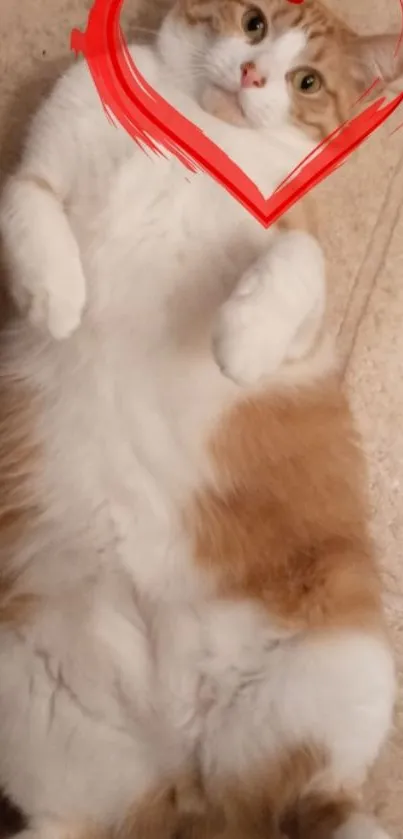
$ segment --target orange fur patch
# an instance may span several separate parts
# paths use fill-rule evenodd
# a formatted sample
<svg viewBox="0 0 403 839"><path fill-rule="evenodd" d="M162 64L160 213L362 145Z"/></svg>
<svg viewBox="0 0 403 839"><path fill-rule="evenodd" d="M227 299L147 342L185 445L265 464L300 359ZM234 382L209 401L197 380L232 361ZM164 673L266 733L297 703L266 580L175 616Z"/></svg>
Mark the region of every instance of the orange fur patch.
<svg viewBox="0 0 403 839"><path fill-rule="evenodd" d="M291 749L258 773L251 773L245 780L227 780L224 785L214 779L207 781L204 793L205 807L191 820L179 820L176 839L263 839L282 839L286 834L289 839L328 839L334 829L343 824L357 807L354 792L348 793L342 790L317 793L308 790L328 767L328 758L324 751L310 743Z"/></svg>
<svg viewBox="0 0 403 839"><path fill-rule="evenodd" d="M138 837L142 839L185 839L204 835L213 837L224 825L223 817L212 802L208 802L197 772L190 772L178 778L154 788L127 813L122 823L113 833L113 839L134 839Z"/></svg>
<svg viewBox="0 0 403 839"><path fill-rule="evenodd" d="M275 762L259 773L251 773L247 779L243 778L241 783L230 783L223 789L219 787L214 792L220 806L224 812L228 835L251 836L280 836L281 824L289 813L294 813L309 784L328 763L325 754L311 744L293 748L279 757Z"/></svg>
<svg viewBox="0 0 403 839"><path fill-rule="evenodd" d="M243 400L224 418L209 444L210 456L215 467L217 486L199 493L187 518L193 536L196 562L216 579L218 593L224 597L253 599L264 604L279 623L289 628L378 627L381 622L380 586L371 543L367 530L367 508L364 492L366 470L348 405L338 381L334 379L314 385L309 389L277 396L269 393Z"/></svg>
<svg viewBox="0 0 403 839"><path fill-rule="evenodd" d="M140 803L136 802L132 809L127 813L120 826L114 833L115 839L133 839L138 836L147 839L170 839L174 836L178 823L178 818L175 789L173 784L152 790Z"/></svg>
<svg viewBox="0 0 403 839"><path fill-rule="evenodd" d="M311 794L301 799L295 809L286 815L282 823L282 828L289 839L330 839L339 828L348 821L349 817L357 810L355 802L341 791L338 796L330 797L325 794Z"/></svg>

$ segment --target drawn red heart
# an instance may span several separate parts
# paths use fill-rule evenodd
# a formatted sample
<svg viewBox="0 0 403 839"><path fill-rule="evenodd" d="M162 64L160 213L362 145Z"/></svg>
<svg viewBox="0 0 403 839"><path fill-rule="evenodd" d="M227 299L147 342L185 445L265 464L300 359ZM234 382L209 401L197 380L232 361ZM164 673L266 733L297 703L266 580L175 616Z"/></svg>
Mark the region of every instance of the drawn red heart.
<svg viewBox="0 0 403 839"><path fill-rule="evenodd" d="M124 0L94 0L88 19L86 31L72 30L71 47L77 55L80 51L85 58L108 117L117 120L146 152L150 149L161 156L161 146L174 155L192 171L205 170L253 214L263 226L268 227L272 224L297 201L332 172L374 131L394 112L403 100L403 92L388 103L384 96L378 99L357 116L341 126L323 142L293 171L270 197L265 197L247 175L215 144L197 127L177 111L152 88L137 69L131 57L119 23L120 15ZM283 0L300 4L304 0Z"/></svg>

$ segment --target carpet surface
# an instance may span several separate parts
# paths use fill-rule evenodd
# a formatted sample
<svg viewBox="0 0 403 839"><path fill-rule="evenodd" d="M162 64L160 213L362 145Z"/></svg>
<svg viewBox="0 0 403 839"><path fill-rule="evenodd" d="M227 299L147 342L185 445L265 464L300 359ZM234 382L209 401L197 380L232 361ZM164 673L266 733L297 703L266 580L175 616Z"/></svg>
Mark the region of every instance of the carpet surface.
<svg viewBox="0 0 403 839"><path fill-rule="evenodd" d="M403 120L403 108L325 183L315 190L320 210L321 235L328 258L331 287L330 324L337 334L353 405L369 458L373 512L373 531L378 545L385 583L385 601L400 674L400 689L393 735L378 764L367 790L368 807L379 813L394 839L403 839L403 331L403 128L392 133ZM69 36L72 26L84 26L91 0L0 0L0 181L18 157L27 120L56 77L70 63ZM360 32L399 31L401 20L400 0L333 0L332 7ZM141 37L157 24L156 5L162 7L168 0L143 0L143 13L138 17L138 0L127 0L124 10L125 29Z"/></svg>

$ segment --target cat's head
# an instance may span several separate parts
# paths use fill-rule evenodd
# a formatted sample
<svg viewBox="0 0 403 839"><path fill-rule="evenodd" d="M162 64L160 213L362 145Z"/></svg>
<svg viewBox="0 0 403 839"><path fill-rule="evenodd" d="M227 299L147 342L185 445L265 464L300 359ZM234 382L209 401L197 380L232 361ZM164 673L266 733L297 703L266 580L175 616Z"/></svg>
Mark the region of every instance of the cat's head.
<svg viewBox="0 0 403 839"><path fill-rule="evenodd" d="M179 81L191 85L196 95L201 96L206 88L212 86L231 97L250 125L257 127L270 127L287 122L299 125L316 139L326 136L352 114L352 108L378 76L382 80L376 92L403 73L403 49L396 58L397 35L360 37L339 20L320 0L305 0L299 4L287 0L178 0L162 29L160 43L165 59L175 70Z"/></svg>

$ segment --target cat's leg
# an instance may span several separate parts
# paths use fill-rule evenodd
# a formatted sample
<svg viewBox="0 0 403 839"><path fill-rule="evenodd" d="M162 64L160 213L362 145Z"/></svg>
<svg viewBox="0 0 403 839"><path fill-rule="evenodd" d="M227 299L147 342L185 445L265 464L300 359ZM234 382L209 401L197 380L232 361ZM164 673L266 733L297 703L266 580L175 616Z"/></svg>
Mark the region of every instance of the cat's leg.
<svg viewBox="0 0 403 839"><path fill-rule="evenodd" d="M20 309L28 312L28 316L35 325L45 326L54 337L59 339L68 337L79 325L86 298L86 285L78 245L63 207L62 195L57 194L50 178L22 172L10 179L4 191L0 205L0 230L3 242L6 262L10 275L10 291Z"/></svg>
<svg viewBox="0 0 403 839"><path fill-rule="evenodd" d="M99 839L105 827L121 828L123 837L125 825L147 825L149 839L172 836L161 831L161 824L172 825L174 801L170 787L175 784L181 762L162 724L155 717L147 690L148 659L142 630L105 607L89 620L78 609L77 599L71 599L64 607L49 611L29 625L0 631L0 785L26 816L27 828L20 839L88 839L88 829L94 827L93 839Z"/></svg>
<svg viewBox="0 0 403 839"><path fill-rule="evenodd" d="M241 279L233 293L220 309L213 334L213 351L218 364L225 375L242 385L253 385L276 374L282 364L303 359L312 348L322 323L326 300L326 287L324 259L320 245L314 237L307 233L299 231L278 233L271 248Z"/></svg>
<svg viewBox="0 0 403 839"><path fill-rule="evenodd" d="M267 835L264 828L273 819L290 839L389 839L376 822L361 812L360 788L388 733L392 719L395 691L394 662L387 644L375 634L355 631L341 631L322 635L296 637L261 650L262 663L258 670L254 661L253 678L245 671L240 672L238 685L234 682L233 694L223 694L223 704L212 709L206 727L202 758L205 784L209 794L228 812L228 819L239 824L244 815L247 823L260 825L257 835ZM258 636L254 634L256 653Z"/></svg>
<svg viewBox="0 0 403 839"><path fill-rule="evenodd" d="M10 293L35 324L39 324L56 338L66 338L79 326L86 299L86 283L79 246L68 217L68 207L72 205L80 175L85 177L97 155L102 159L105 137L110 126L99 106L99 100L93 87L89 82L85 64L77 63L58 81L49 97L35 116L29 130L21 163L15 173L7 182L0 198L0 232L8 275ZM89 188L95 190L99 184L95 177Z"/></svg>

